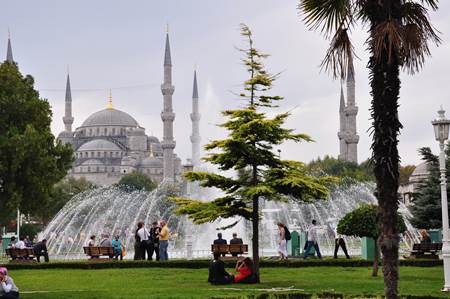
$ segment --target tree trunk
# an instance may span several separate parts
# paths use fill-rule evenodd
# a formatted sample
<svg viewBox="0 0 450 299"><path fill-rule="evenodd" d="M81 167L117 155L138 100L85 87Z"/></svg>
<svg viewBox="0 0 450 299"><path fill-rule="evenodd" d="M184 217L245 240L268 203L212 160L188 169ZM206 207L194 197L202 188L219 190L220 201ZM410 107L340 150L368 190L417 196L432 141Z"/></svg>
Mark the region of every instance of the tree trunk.
<svg viewBox="0 0 450 299"><path fill-rule="evenodd" d="M373 120L373 141L372 146L373 152L374 172L377 184L376 189L376 196L378 200L378 221L380 229L379 245L383 256L382 261L386 298L391 299L398 298L398 258L399 238L396 225L397 221L398 198L397 196L399 172L398 136L401 126L398 117L398 99L400 86L398 61L396 56L392 57L392 61L388 62L388 56L385 50L380 59L372 57L369 66L371 72L372 102L371 112Z"/></svg>
<svg viewBox="0 0 450 299"><path fill-rule="evenodd" d="M252 241L252 250L254 265L254 273L256 277L256 281L259 283L260 282L259 263L259 201L258 197L253 199L252 226L252 230L253 234Z"/></svg>
<svg viewBox="0 0 450 299"><path fill-rule="evenodd" d="M373 266L372 277L376 277L378 276L379 262L379 249L377 244L378 240L375 240L374 249L374 259Z"/></svg>

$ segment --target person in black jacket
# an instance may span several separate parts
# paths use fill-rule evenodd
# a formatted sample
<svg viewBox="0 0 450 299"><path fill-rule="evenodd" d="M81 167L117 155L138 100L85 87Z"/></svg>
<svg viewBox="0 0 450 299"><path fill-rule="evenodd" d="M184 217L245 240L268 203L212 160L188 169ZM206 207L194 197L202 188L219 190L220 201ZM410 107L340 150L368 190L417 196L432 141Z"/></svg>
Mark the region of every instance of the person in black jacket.
<svg viewBox="0 0 450 299"><path fill-rule="evenodd" d="M37 259L37 262L40 262L40 257L43 256L45 260L45 262L49 262L49 258L46 244L48 240L44 239L40 242L36 243L33 247L33 252Z"/></svg>
<svg viewBox="0 0 450 299"><path fill-rule="evenodd" d="M233 282L234 281L234 277L227 272L225 270L225 266L224 262L220 259L220 254L218 253L214 253L214 259L210 262L209 269L209 273L208 282L212 284L229 284Z"/></svg>
<svg viewBox="0 0 450 299"><path fill-rule="evenodd" d="M149 234L150 234L149 238L150 242L150 250L148 254L148 259L151 260L153 259L153 252L155 253L156 261L159 261L159 233L161 229L160 228L157 221L154 221L150 230Z"/></svg>

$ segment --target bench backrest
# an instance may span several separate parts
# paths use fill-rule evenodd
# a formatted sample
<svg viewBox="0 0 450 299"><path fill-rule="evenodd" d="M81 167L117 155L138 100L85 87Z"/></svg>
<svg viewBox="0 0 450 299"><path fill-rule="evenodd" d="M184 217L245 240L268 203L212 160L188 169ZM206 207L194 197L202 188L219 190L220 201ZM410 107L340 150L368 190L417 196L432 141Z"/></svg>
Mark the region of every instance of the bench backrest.
<svg viewBox="0 0 450 299"><path fill-rule="evenodd" d="M413 251L429 252L433 251L437 251L442 250L442 243L435 243L423 244L417 243L413 245Z"/></svg>
<svg viewBox="0 0 450 299"><path fill-rule="evenodd" d="M34 253L32 248L26 248L22 249L16 248L7 248L6 250L6 254L12 257L25 257L34 256Z"/></svg>
<svg viewBox="0 0 450 299"><path fill-rule="evenodd" d="M89 256L93 256L110 255L114 255L114 252L113 247L109 247L91 246L85 246L87 247L83 247L84 253Z"/></svg>
<svg viewBox="0 0 450 299"><path fill-rule="evenodd" d="M246 244L228 244L230 245L224 244L212 244L211 247L211 251L215 253L225 253L223 254L230 253L247 253L248 251L248 245Z"/></svg>

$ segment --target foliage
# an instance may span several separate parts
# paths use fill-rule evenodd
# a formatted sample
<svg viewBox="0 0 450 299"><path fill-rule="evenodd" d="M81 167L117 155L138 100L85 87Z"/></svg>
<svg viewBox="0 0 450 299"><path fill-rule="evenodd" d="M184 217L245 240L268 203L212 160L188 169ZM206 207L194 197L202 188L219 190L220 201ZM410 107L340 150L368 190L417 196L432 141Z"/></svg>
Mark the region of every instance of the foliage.
<svg viewBox="0 0 450 299"><path fill-rule="evenodd" d="M29 236L32 241L34 238L42 229L41 225L29 223L26 223L20 226L20 235L26 237L24 236Z"/></svg>
<svg viewBox="0 0 450 299"><path fill-rule="evenodd" d="M379 242L383 256L383 272L385 280L385 294L387 298L397 298L398 280L399 237L396 231L396 215L398 208L398 197L400 157L398 151L398 137L402 127L398 115L400 88L400 68L412 74L419 71L425 62L425 58L431 55L429 44L439 45L441 41L437 31L431 23L428 9L438 10L438 0L381 0L377 1L359 0L338 0L334 1L300 0L298 8L304 15L304 21L310 29L320 30L331 42L321 66L335 76L343 79L354 76L353 59L356 55L349 35L356 26L361 25L368 33L365 49L369 52L370 57L367 65L371 90L372 146L372 161L377 185L375 194L378 201L380 217L378 218L381 232Z"/></svg>
<svg viewBox="0 0 450 299"><path fill-rule="evenodd" d="M46 100L39 98L39 94L34 88L34 80L30 75L22 76L15 63L5 62L0 65L0 198L0 218L5 215L9 215L19 208L23 214L34 214L40 210L46 201L53 185L66 175L71 166L72 160L72 150L69 145L64 146L59 143L55 143L55 139L50 130L51 116L50 105Z"/></svg>
<svg viewBox="0 0 450 299"><path fill-rule="evenodd" d="M337 232L344 235L360 237L368 237L377 240L380 234L377 217L377 205L362 205L344 216L338 223ZM397 231L401 233L406 232L406 226L403 217L397 212Z"/></svg>
<svg viewBox="0 0 450 299"><path fill-rule="evenodd" d="M45 223L52 219L64 206L70 199L79 193L92 189L96 187L93 183L87 180L83 177L78 179L71 177L62 180L53 186L50 194L49 199L45 204L45 208L40 211L39 215L42 220Z"/></svg>
<svg viewBox="0 0 450 299"><path fill-rule="evenodd" d="M413 215L411 222L415 227L425 229L437 229L442 228L441 192L440 181L439 157L434 155L428 147L418 149L423 161L427 162L429 173L428 177L423 181L419 183L417 192L413 195L414 203L410 208L411 212ZM450 145L447 145L446 150L447 159L446 160L446 170L447 178L450 178ZM447 184L447 195L450 199L450 184Z"/></svg>
<svg viewBox="0 0 450 299"><path fill-rule="evenodd" d="M319 158L308 163L306 167L308 171L315 175L324 175L324 174L338 177L342 178L346 177L354 179L358 181L374 181L373 171L368 161L359 164L352 162L340 160L327 155L323 159Z"/></svg>
<svg viewBox="0 0 450 299"><path fill-rule="evenodd" d="M17 285L23 290L37 290L41 292L24 292L23 297L27 299L73 298L81 299L88 298L135 298L139 299L150 298L200 298L237 296L241 297L265 293L272 288L286 288L292 286L303 289L306 294L322 294L326 291L345 294L347 298L357 298L358 293L364 298L379 298L383 290L383 280L378 278L369 278L367 267L346 268L332 267L282 268L262 268L261 273L265 277L261 284L256 289L266 289L266 291L259 291L255 290L255 285L246 285L214 286L207 283L207 269L153 268L88 270L82 269L13 270L9 271ZM423 268L413 267L401 267L402 283L400 287L400 293L404 296L409 295L424 296L421 298L446 297L440 291L443 272L442 267ZM148 264L162 265L167 263L144 262ZM123 262L105 262L109 264L119 265ZM232 272L234 267L227 267L228 272ZM130 290L123 285L134 285ZM85 262L91 265L104 263ZM273 291L272 296L281 292ZM153 278L153 283L149 283L149 278ZM330 298L325 296L321 298Z"/></svg>
<svg viewBox="0 0 450 299"><path fill-rule="evenodd" d="M157 186L157 184L151 180L152 179L142 173L137 171L133 171L132 173L124 175L117 184L117 187L122 190L127 192L140 191L138 190L150 191L154 190Z"/></svg>
<svg viewBox="0 0 450 299"><path fill-rule="evenodd" d="M416 167L413 165L404 165L406 166L401 166L399 170L399 183L400 185L409 183L409 179Z"/></svg>
<svg viewBox="0 0 450 299"><path fill-rule="evenodd" d="M289 195L295 200L303 202L310 202L320 198L326 198L328 192L327 187L334 179L326 176L316 177L307 174L307 170L303 163L299 162L280 159L274 148L286 141L309 142L313 140L306 134L296 134L293 130L282 127L289 116L288 112L275 115L271 118L267 116L265 111L273 110L282 97L268 94L278 76L267 73L262 60L269 56L254 48L253 43L252 33L246 25L241 25L241 34L248 43L248 48L240 50L244 54L243 63L246 67L249 77L244 83L244 89L239 95L242 101L242 108L233 110L226 110L221 113L227 119L220 127L225 128L229 133L226 139L213 141L205 146L206 150L210 152L203 160L216 165L223 172L233 170L238 173L237 177L205 172L188 172L185 177L191 181L199 181L202 187L215 187L223 191L223 196L208 202L183 198L173 199L179 206L177 214L187 214L196 224L210 222L223 218L228 218L239 216L252 222L252 247L256 273L258 273L259 257L259 201L263 199L275 201L286 200Z"/></svg>

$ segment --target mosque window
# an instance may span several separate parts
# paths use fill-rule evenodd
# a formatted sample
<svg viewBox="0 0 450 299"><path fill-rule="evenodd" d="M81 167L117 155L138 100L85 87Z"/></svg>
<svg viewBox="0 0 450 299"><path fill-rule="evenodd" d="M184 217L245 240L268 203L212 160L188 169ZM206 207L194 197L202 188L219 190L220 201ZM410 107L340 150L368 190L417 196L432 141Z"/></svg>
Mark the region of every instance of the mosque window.
<svg viewBox="0 0 450 299"><path fill-rule="evenodd" d="M114 153L116 154L116 157L119 157L119 152Z"/></svg>
<svg viewBox="0 0 450 299"><path fill-rule="evenodd" d="M97 165L96 169L96 172L99 172L99 167Z"/></svg>
<svg viewBox="0 0 450 299"><path fill-rule="evenodd" d="M92 129L89 129L89 136L92 136Z"/></svg>
<svg viewBox="0 0 450 299"><path fill-rule="evenodd" d="M107 135L107 128L104 128L104 135Z"/></svg>
<svg viewBox="0 0 450 299"><path fill-rule="evenodd" d="M101 155L101 153L99 152L97 152L97 157L100 157Z"/></svg>
<svg viewBox="0 0 450 299"><path fill-rule="evenodd" d="M91 152L91 157L94 157L94 152Z"/></svg>
<svg viewBox="0 0 450 299"><path fill-rule="evenodd" d="M90 166L87 167L87 172L90 172Z"/></svg>
<svg viewBox="0 0 450 299"><path fill-rule="evenodd" d="M88 152L85 152L85 157L88 157Z"/></svg>
<svg viewBox="0 0 450 299"><path fill-rule="evenodd" d="M115 135L115 128L112 128L112 135Z"/></svg>
<svg viewBox="0 0 450 299"><path fill-rule="evenodd" d="M96 130L96 135L100 135L100 130L98 127Z"/></svg>
<svg viewBox="0 0 450 299"><path fill-rule="evenodd" d="M115 170L113 166L111 169L111 172L114 172Z"/></svg>
<svg viewBox="0 0 450 299"><path fill-rule="evenodd" d="M113 157L113 152L110 152L110 157Z"/></svg>

